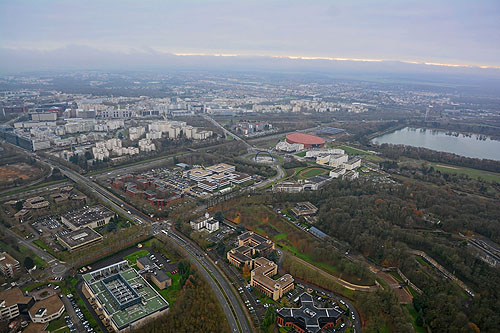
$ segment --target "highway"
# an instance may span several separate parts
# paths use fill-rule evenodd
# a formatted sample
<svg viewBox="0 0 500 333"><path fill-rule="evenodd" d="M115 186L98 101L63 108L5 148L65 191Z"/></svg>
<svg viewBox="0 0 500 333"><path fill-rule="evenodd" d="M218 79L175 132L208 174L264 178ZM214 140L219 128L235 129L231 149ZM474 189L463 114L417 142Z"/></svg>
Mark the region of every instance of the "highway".
<svg viewBox="0 0 500 333"><path fill-rule="evenodd" d="M186 240L179 234L173 230L168 230L168 237L174 241L189 253L188 259L197 267L207 280L212 287L223 308L232 332L251 332L245 313L236 296L236 293L212 262L208 259L204 253L196 248L190 241ZM143 221L151 224L155 223L148 216L129 205L102 187L83 176L61 165L57 165L65 175L76 183L80 183L85 185L104 201L121 214L135 221ZM53 162L46 160L47 163L52 164Z"/></svg>

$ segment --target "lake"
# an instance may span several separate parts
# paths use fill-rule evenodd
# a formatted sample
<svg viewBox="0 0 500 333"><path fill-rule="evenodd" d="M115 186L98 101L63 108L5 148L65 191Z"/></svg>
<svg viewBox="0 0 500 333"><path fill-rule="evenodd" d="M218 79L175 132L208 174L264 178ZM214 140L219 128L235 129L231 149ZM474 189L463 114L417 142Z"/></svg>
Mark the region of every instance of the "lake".
<svg viewBox="0 0 500 333"><path fill-rule="evenodd" d="M467 157L500 160L500 141L491 139L487 137L473 134L467 135L430 129L405 127L405 128L374 138L371 142L377 144L381 144L385 143L392 144L399 144L417 147L422 147L438 151L448 152Z"/></svg>

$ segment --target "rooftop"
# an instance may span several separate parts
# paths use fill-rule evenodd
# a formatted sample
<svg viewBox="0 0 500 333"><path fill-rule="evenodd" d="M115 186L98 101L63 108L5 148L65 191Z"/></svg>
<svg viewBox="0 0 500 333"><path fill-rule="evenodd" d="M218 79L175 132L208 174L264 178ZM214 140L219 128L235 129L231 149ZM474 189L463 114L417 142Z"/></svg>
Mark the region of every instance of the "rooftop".
<svg viewBox="0 0 500 333"><path fill-rule="evenodd" d="M159 311L162 311L168 308L169 304L162 296L158 294L150 284L132 268L129 267L127 261L122 261L117 263L83 275L83 279L110 316L112 320L119 329L123 329L132 323ZM139 297L140 302L134 304L133 298L118 304L118 298L112 294L113 290L124 289L129 291L129 296ZM120 296L119 291L116 295Z"/></svg>
<svg viewBox="0 0 500 333"><path fill-rule="evenodd" d="M47 310L46 311L44 316L48 316L58 312L64 305L57 294L55 294L51 296L40 301L35 302L34 304L29 311L31 317L35 317L35 316L39 310L43 309Z"/></svg>
<svg viewBox="0 0 500 333"><path fill-rule="evenodd" d="M287 135L286 138L287 142L292 143L296 143L314 145L318 145L325 144L325 140L317 136L304 133L296 132L297 133L292 133Z"/></svg>
<svg viewBox="0 0 500 333"><path fill-rule="evenodd" d="M101 219L106 218L112 217L115 213L101 205L99 205L68 213L61 217L68 221L76 227L80 227Z"/></svg>
<svg viewBox="0 0 500 333"><path fill-rule="evenodd" d="M292 321L307 332L315 333L320 332L323 326L330 322L335 322L343 314L340 312L333 308L318 308L314 305L312 296L304 292L299 298L301 304L301 308L282 308L277 311L277 314L289 321Z"/></svg>
<svg viewBox="0 0 500 333"><path fill-rule="evenodd" d="M57 237L71 248L86 244L103 238L101 235L89 227L84 227L86 228L79 229L68 233Z"/></svg>
<svg viewBox="0 0 500 333"><path fill-rule="evenodd" d="M0 293L0 310L4 307L9 307L15 304L25 304L29 302L32 298L33 297L25 296L19 288L15 287L15 288L8 289L1 292Z"/></svg>

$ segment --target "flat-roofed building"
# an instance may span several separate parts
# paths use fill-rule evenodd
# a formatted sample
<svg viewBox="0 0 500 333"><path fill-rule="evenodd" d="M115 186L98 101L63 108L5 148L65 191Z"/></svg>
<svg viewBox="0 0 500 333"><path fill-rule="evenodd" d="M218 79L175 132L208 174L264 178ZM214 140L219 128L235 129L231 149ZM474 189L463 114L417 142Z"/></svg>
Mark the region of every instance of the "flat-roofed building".
<svg viewBox="0 0 500 333"><path fill-rule="evenodd" d="M280 182L278 183L273 185L272 188L273 192L298 193L301 192L305 189L304 188L303 184L296 182Z"/></svg>
<svg viewBox="0 0 500 333"><path fill-rule="evenodd" d="M359 173L357 171L351 170L352 171L348 171L343 175L343 179L352 180L357 179L359 177Z"/></svg>
<svg viewBox="0 0 500 333"><path fill-rule="evenodd" d="M98 307L102 309L103 323L111 329L120 333L124 332L137 331L141 326L149 321L161 316L168 310L169 306L168 302L134 269L129 266L127 261L125 260L82 275L84 282L83 291L87 298L93 300Z"/></svg>
<svg viewBox="0 0 500 333"><path fill-rule="evenodd" d="M252 248L252 255L258 254L259 255L264 256L268 254L276 248L273 242L259 235L252 231L248 231L239 236L238 237L238 244L240 247L244 245L248 246Z"/></svg>
<svg viewBox="0 0 500 333"><path fill-rule="evenodd" d="M251 180L252 179L250 175L244 173L236 172L237 171L230 173L230 181L233 183L240 184Z"/></svg>
<svg viewBox="0 0 500 333"><path fill-rule="evenodd" d="M14 318L18 316L23 313L27 313L28 309L34 304L34 299L30 296L25 296L19 288L15 287L15 288L8 289L0 292L0 320L9 320Z"/></svg>
<svg viewBox="0 0 500 333"><path fill-rule="evenodd" d="M218 174L222 173L230 173L235 171L235 166L224 163L220 163L208 167L205 169Z"/></svg>
<svg viewBox="0 0 500 333"><path fill-rule="evenodd" d="M211 233L219 229L220 225L219 221L215 219L207 212L206 211L205 215L198 218L192 221L190 221L190 224L193 229L197 231L206 231L210 233Z"/></svg>
<svg viewBox="0 0 500 333"><path fill-rule="evenodd" d="M290 274L286 274L275 280L270 278L278 273L278 265L262 256L253 260L253 264L254 268L251 272L251 279L250 284L271 298L275 301L282 297L285 293L294 288L294 279Z"/></svg>
<svg viewBox="0 0 500 333"><path fill-rule="evenodd" d="M297 217L306 216L310 216L316 214L318 210L318 208L311 203L309 202L298 202L295 206L291 211L294 216Z"/></svg>
<svg viewBox="0 0 500 333"><path fill-rule="evenodd" d="M98 233L89 227L85 227L80 229L72 231L66 234L57 236L58 241L70 251L73 251L77 249L81 249L92 245L102 240L104 238Z"/></svg>
<svg viewBox="0 0 500 333"><path fill-rule="evenodd" d="M183 172L184 177L185 177L198 182L205 180L209 176L214 172L200 168L194 168Z"/></svg>
<svg viewBox="0 0 500 333"><path fill-rule="evenodd" d="M146 275L156 286L162 290L171 286L172 282L170 277L147 256L142 256L144 257L137 258L136 261L137 266L141 271L144 270Z"/></svg>
<svg viewBox="0 0 500 333"><path fill-rule="evenodd" d="M61 216L61 221L72 230L76 230L82 228L88 227L92 228L96 228L107 224L115 214L114 212L100 205L95 206L72 212L66 214Z"/></svg>
<svg viewBox="0 0 500 333"><path fill-rule="evenodd" d="M313 297L306 293L304 293L299 296L300 304L301 304L300 308L282 308L277 311L277 322L280 327L292 327L295 331L303 333L318 333L329 328L331 329L340 324L342 314L343 313L333 308L319 308L314 305Z"/></svg>
<svg viewBox="0 0 500 333"><path fill-rule="evenodd" d="M361 158L357 157L352 157L354 158L350 158L347 162L346 161L343 165L346 170L354 170L360 167L361 165Z"/></svg>
<svg viewBox="0 0 500 333"><path fill-rule="evenodd" d="M329 176L332 178L338 178L343 175L345 174L346 170L347 169L339 167L330 171Z"/></svg>
<svg viewBox="0 0 500 333"><path fill-rule="evenodd" d="M60 317L64 312L65 308L63 303L57 294L53 295L40 301L35 302L29 311L29 315L33 323L47 323L51 321Z"/></svg>
<svg viewBox="0 0 500 333"><path fill-rule="evenodd" d="M44 197L39 196L26 199L23 204L23 208L28 209L34 209L32 210L47 208L50 204Z"/></svg>
<svg viewBox="0 0 500 333"><path fill-rule="evenodd" d="M246 265L250 270L252 266L251 249L251 248L247 246L240 246L227 252L227 258L230 263L237 267L243 268Z"/></svg>
<svg viewBox="0 0 500 333"><path fill-rule="evenodd" d="M4 252L0 254L0 270L4 276L8 278L12 278L17 274L20 272L20 265L18 261L11 256L6 252Z"/></svg>
<svg viewBox="0 0 500 333"><path fill-rule="evenodd" d="M14 214L15 219L20 223L22 223L29 220L31 218L31 214L29 209L27 209L23 208Z"/></svg>

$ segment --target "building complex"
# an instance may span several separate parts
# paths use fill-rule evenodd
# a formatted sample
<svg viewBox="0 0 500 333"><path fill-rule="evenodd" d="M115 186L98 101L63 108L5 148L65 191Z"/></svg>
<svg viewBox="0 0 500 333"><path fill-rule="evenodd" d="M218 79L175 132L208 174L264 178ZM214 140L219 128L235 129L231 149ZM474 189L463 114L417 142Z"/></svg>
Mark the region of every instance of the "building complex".
<svg viewBox="0 0 500 333"><path fill-rule="evenodd" d="M129 266L127 261L122 261L83 275L84 285L84 291L87 295L91 304L97 304L97 313L104 316L103 323L117 332L128 332L138 328L147 321L160 315L169 309L169 303L159 294L155 290L137 271Z"/></svg>
<svg viewBox="0 0 500 333"><path fill-rule="evenodd" d="M299 297L301 307L297 308L282 308L277 311L277 321L279 326L286 327L291 327L296 331L302 333L319 333L329 328L332 329L340 324L342 314L343 313L333 308L319 308L314 305L313 297L310 294L304 293Z"/></svg>
<svg viewBox="0 0 500 333"><path fill-rule="evenodd" d="M277 300L282 297L285 293L294 288L294 280L292 276L287 274L275 280L271 278L278 273L278 266L273 262L263 257L271 252L274 248L274 243L271 241L253 232L246 232L238 237L238 247L227 252L227 258L230 263L240 268L247 267L251 270L251 279L250 284L261 291L273 300ZM256 256L260 256L254 259L252 258Z"/></svg>

